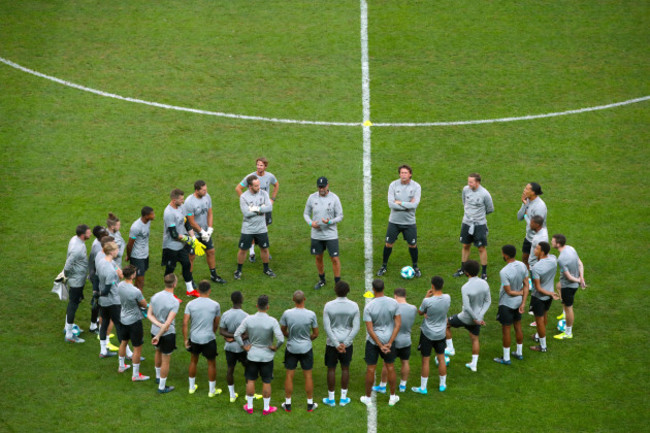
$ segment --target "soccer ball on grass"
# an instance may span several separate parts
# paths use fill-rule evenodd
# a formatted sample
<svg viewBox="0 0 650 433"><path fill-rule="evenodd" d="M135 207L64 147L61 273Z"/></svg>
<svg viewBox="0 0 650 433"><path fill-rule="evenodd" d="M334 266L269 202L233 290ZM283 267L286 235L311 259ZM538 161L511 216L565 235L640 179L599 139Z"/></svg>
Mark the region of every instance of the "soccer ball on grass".
<svg viewBox="0 0 650 433"><path fill-rule="evenodd" d="M401 269L400 274L402 278L409 280L414 278L415 272L412 266L406 266Z"/></svg>

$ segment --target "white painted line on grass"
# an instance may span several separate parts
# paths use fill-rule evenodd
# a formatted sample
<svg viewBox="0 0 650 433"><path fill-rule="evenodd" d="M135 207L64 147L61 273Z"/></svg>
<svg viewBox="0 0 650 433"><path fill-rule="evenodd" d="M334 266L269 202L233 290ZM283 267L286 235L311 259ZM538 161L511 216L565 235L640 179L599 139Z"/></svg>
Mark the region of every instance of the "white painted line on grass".
<svg viewBox="0 0 650 433"><path fill-rule="evenodd" d="M165 109L219 117L277 123L326 126L336 126L357 127L364 125L359 122L343 122L321 121L289 119L235 114L203 110L154 102L135 98L127 97L91 88L38 72L20 65L10 60L0 57L0 62L23 72L61 84L65 86L92 93L101 96L150 106ZM373 123L373 127L428 127L451 126L500 123L538 119L577 114L614 108L650 100L650 96L641 97L619 102L603 105L582 108L565 111L523 116L488 119L436 122Z"/></svg>

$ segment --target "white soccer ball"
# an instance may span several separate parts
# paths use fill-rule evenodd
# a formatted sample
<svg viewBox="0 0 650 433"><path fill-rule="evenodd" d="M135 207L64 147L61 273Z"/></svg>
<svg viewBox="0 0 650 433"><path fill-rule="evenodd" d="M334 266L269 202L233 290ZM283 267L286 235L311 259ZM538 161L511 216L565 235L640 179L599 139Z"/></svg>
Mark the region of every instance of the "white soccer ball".
<svg viewBox="0 0 650 433"><path fill-rule="evenodd" d="M567 322L563 319L561 320L559 320L557 326L558 331L563 332L565 331L566 323Z"/></svg>
<svg viewBox="0 0 650 433"><path fill-rule="evenodd" d="M445 356L445 362L447 366L449 365L450 361L450 357L446 355ZM435 361L436 365L439 365L438 357L436 355L435 357Z"/></svg>
<svg viewBox="0 0 650 433"><path fill-rule="evenodd" d="M407 279L413 279L415 274L414 268L410 266L406 266L401 269L400 274L402 278Z"/></svg>

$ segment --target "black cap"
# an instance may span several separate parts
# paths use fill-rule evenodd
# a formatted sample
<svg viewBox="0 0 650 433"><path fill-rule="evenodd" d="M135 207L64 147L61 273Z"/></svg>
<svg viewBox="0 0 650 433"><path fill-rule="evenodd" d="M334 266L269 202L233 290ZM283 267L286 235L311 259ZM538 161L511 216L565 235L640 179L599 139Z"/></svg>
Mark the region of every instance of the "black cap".
<svg viewBox="0 0 650 433"><path fill-rule="evenodd" d="M531 190L538 196L543 194L541 186L537 183L536 182L532 182L530 183L531 187Z"/></svg>
<svg viewBox="0 0 650 433"><path fill-rule="evenodd" d="M317 187L324 187L328 185L328 179L325 177L319 177L317 181Z"/></svg>

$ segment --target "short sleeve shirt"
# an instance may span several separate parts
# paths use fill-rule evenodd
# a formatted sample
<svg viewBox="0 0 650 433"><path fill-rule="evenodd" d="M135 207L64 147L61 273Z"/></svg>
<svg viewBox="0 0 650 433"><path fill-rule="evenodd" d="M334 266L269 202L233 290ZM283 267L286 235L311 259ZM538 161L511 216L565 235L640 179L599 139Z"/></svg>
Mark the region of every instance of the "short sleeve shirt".
<svg viewBox="0 0 650 433"><path fill-rule="evenodd" d="M372 322L373 329L379 340L385 344L390 340L394 329L394 319L396 315L400 315L397 302L393 299L386 296L381 296L370 301L364 308L363 319L364 322ZM375 345L377 344L368 334L366 340Z"/></svg>
<svg viewBox="0 0 650 433"><path fill-rule="evenodd" d="M451 301L451 297L447 294L442 294L444 295L428 297L423 300L419 310L425 314L425 318L421 325L421 332L430 340L435 341L440 340L445 338L447 325L447 316Z"/></svg>
<svg viewBox="0 0 650 433"><path fill-rule="evenodd" d="M241 187L247 188L248 186L246 179L252 175L256 175L260 182L260 189L270 194L271 186L276 184L277 180L275 176L267 170L263 176L258 175L257 172L253 172L244 177L240 183Z"/></svg>
<svg viewBox="0 0 650 433"><path fill-rule="evenodd" d="M548 257L539 261L531 269L532 280L539 279L542 289L549 292L554 292L554 280L557 269L557 261L555 255L549 255ZM535 290L532 295L542 300L546 300L550 299L550 296L541 294Z"/></svg>
<svg viewBox="0 0 650 433"><path fill-rule="evenodd" d="M408 347L412 345L411 336L411 330L417 314L417 308L413 305L405 303L398 303L398 308L401 318L401 325L395 340L395 347L399 349Z"/></svg>
<svg viewBox="0 0 650 433"><path fill-rule="evenodd" d="M579 261L579 257L576 251L573 247L566 245L558 257L558 264L560 271L560 279L561 287L571 288L575 288L579 287L579 283L570 281L564 276L564 272L567 271L575 278L580 278Z"/></svg>
<svg viewBox="0 0 650 433"><path fill-rule="evenodd" d="M129 232L129 237L134 240L133 248L130 257L138 259L145 259L149 257L149 245L150 227L151 223L149 220L145 225L139 217L132 225Z"/></svg>
<svg viewBox="0 0 650 433"><path fill-rule="evenodd" d="M142 292L134 286L124 281L123 281L118 285L117 290L121 305L120 322L124 325L130 325L142 319L142 314L138 303L144 299Z"/></svg>
<svg viewBox="0 0 650 433"><path fill-rule="evenodd" d="M511 296L504 290L504 286L509 286L512 291L520 291L523 287L524 282L528 277L528 272L526 267L521 261L516 261L507 264L500 272L501 286L499 296L499 305L503 305L513 309L518 308L521 304L522 300L522 296Z"/></svg>
<svg viewBox="0 0 650 433"><path fill-rule="evenodd" d="M170 249L176 251L183 249L185 244L177 239L173 239L169 233L169 227L175 227L178 235L186 235L187 231L184 225L185 217L183 206L181 206L175 209L169 204L164 211L163 219L164 223L163 244L163 249Z"/></svg>
<svg viewBox="0 0 650 433"><path fill-rule="evenodd" d="M215 318L221 316L221 312L219 303L211 299L203 297L199 297L189 302L186 307L184 315L190 315L191 325L189 335L190 340L194 343L199 344L205 344L216 339L213 326Z"/></svg>
<svg viewBox="0 0 650 433"><path fill-rule="evenodd" d="M297 354L303 354L312 349L312 342L310 337L312 328L318 328L316 314L312 311L302 308L294 308L285 311L280 320L280 325L288 327L287 349L290 353Z"/></svg>
<svg viewBox="0 0 650 433"><path fill-rule="evenodd" d="M178 313L179 307L179 303L172 293L166 291L162 291L155 294L151 299L151 308L152 306L154 316L162 323L166 322L167 318L171 312ZM175 334L175 319L168 329L163 335ZM152 323L151 333L155 335L160 331L159 327Z"/></svg>
<svg viewBox="0 0 650 433"><path fill-rule="evenodd" d="M224 313L221 319L219 326L223 329L230 333L234 334L237 329L244 319L248 317L247 313L241 309L232 308ZM235 353L240 353L245 350L235 341L231 342L225 342L224 350Z"/></svg>
<svg viewBox="0 0 650 433"><path fill-rule="evenodd" d="M207 230L208 226L208 213L212 206L211 196L208 194L198 199L193 193L185 201L183 207L187 216L194 216L194 220L203 230Z"/></svg>

